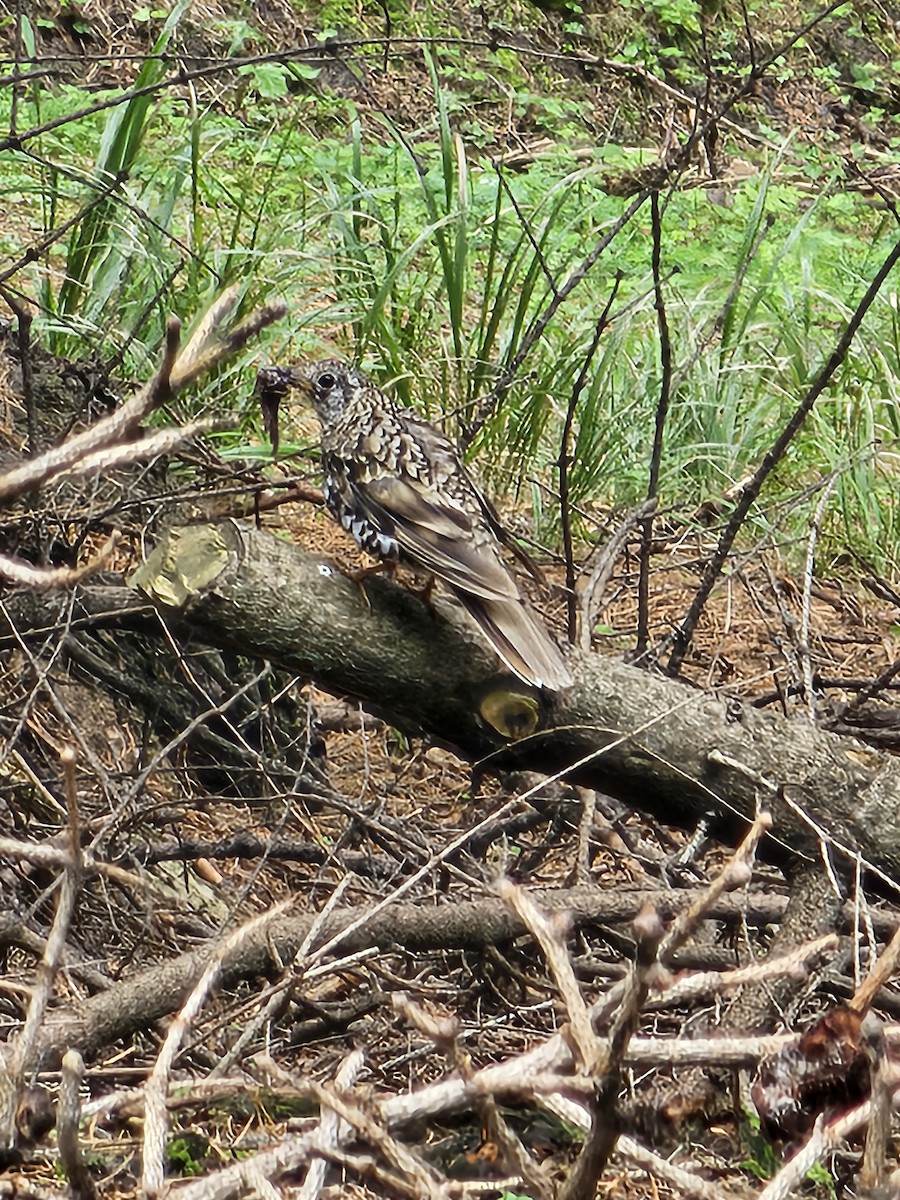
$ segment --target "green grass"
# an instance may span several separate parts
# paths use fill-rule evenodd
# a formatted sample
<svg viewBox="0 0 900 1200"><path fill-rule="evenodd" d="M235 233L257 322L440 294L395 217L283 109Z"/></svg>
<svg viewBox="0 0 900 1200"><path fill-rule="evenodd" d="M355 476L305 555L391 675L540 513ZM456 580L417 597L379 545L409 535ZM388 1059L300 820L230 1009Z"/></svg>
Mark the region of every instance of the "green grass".
<svg viewBox="0 0 900 1200"><path fill-rule="evenodd" d="M334 347L357 360L408 403L464 433L553 293L619 218L627 201L609 193L609 180L639 164L639 155L608 143L575 169L564 145L517 171L500 172L454 119L461 99L441 70L444 54L428 64L434 103L426 128L403 135L386 120L308 92L282 94L274 77L242 76L236 87L259 86L251 116L239 116L194 94L164 95L90 116L40 137L34 157L7 151L0 195L37 229L59 227L111 181L121 182L16 282L42 302L39 329L61 353L106 359L126 350L123 372L146 375L170 312L189 318L228 282L243 284L246 304L277 293L289 301L291 316L252 357L280 361ZM752 472L828 353L894 232L881 215L847 192L830 190L820 151L798 160L781 156L732 190L730 207L715 206L701 189L675 192L664 205L663 268L676 382L662 461L661 502L689 511ZM550 486L534 518L541 538L557 537L559 517L551 498L562 418L599 314L619 277L613 315L576 411L570 492L577 507L632 505L644 495L659 381L659 338L651 294L649 210L639 211L566 301L529 354L516 380L471 446L471 455L495 492L530 496L532 479ZM897 559L896 489L900 336L896 306L887 293L879 299L832 389L822 398L754 512L749 537L801 542L819 482L838 472L822 545L823 559L850 545L882 566ZM238 409L245 425L253 407L249 359L179 404L183 414ZM19 129L85 105L79 89L35 85L20 100ZM25 243L7 235L3 261L13 261ZM177 32L177 14L159 34L159 48ZM821 177L812 188L803 179L810 162ZM151 59L145 80L162 69Z"/></svg>

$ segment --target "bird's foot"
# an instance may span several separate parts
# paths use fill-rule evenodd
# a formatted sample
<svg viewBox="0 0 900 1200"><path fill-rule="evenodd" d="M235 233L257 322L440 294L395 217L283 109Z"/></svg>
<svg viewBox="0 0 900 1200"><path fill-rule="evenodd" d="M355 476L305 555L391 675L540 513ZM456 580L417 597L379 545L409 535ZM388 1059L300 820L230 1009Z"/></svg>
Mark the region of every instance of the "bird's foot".
<svg viewBox="0 0 900 1200"><path fill-rule="evenodd" d="M370 565L345 572L347 576L353 583L362 584L370 577L383 572L387 572L392 576L396 568L396 564L388 561L381 561Z"/></svg>
<svg viewBox="0 0 900 1200"><path fill-rule="evenodd" d="M368 609L371 605L364 584L370 578L378 574L387 573L392 577L397 567L394 562L385 560L363 567L352 570L346 572L347 579L356 584L362 600Z"/></svg>
<svg viewBox="0 0 900 1200"><path fill-rule="evenodd" d="M432 616L436 615L432 599L436 586L437 581L435 575L429 574L426 579L424 584L420 586L414 585L408 587L409 592L422 602Z"/></svg>

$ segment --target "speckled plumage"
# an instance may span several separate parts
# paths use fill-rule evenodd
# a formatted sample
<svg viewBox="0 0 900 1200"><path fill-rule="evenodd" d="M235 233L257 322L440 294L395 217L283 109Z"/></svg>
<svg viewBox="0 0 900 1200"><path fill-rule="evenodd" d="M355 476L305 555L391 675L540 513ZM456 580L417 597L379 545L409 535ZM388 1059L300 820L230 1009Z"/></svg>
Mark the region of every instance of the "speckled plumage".
<svg viewBox="0 0 900 1200"><path fill-rule="evenodd" d="M399 410L357 371L334 359L293 369L290 380L309 394L320 421L326 504L333 515L364 550L382 559L401 562L431 573L448 585L477 623L503 662L520 678L537 687L560 690L573 682L560 651L534 614L524 604L514 578L504 562L495 531L495 517L466 470L454 446L437 428L410 412Z"/></svg>

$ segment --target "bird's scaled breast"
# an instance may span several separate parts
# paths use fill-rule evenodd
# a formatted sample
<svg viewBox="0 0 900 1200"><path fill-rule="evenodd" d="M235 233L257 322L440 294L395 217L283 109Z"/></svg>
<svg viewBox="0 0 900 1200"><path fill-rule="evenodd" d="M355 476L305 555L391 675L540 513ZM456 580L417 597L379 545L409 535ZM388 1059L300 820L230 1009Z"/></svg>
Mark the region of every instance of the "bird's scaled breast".
<svg viewBox="0 0 900 1200"><path fill-rule="evenodd" d="M332 515L363 550L377 558L392 561L398 561L400 556L399 544L396 540L373 524L362 510L354 504L352 492L348 493L341 485L341 481L329 475L324 480L324 496L326 505Z"/></svg>

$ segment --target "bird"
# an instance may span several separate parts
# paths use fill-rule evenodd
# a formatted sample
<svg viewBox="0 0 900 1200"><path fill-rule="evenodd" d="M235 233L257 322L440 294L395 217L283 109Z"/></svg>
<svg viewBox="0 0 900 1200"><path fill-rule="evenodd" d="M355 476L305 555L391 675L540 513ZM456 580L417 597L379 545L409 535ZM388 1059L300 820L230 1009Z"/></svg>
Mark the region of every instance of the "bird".
<svg viewBox="0 0 900 1200"><path fill-rule="evenodd" d="M472 617L502 662L516 677L535 688L559 693L574 682L562 653L536 615L528 607L502 554L500 520L470 475L453 443L435 426L409 410L401 409L354 367L334 358L286 368L268 368L269 390L261 386L266 427L277 447L277 402L287 385L296 386L312 405L320 422L325 504L331 514L362 549L385 563L405 565L442 581Z"/></svg>

